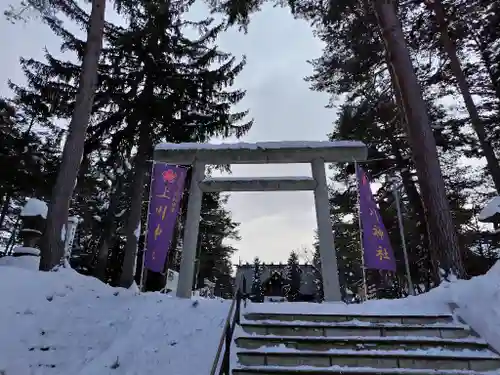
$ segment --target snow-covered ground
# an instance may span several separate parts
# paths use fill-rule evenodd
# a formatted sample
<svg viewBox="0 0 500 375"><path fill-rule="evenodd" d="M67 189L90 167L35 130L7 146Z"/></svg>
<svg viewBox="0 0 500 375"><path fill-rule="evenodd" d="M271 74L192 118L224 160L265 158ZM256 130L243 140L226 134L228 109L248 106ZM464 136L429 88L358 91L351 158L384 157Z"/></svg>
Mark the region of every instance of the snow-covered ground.
<svg viewBox="0 0 500 375"><path fill-rule="evenodd" d="M155 293L138 294L130 290L109 287L93 278L82 276L69 269L46 273L6 265L0 266L0 374L11 375L129 375L160 374L179 375L208 374L219 342L230 301L199 299L190 301ZM447 283L424 295L393 301L373 301L360 305L296 303L279 303L249 304L243 311L331 314L437 314L450 313L450 303L459 307L454 311L496 349L500 351L500 261L488 274L468 281L455 281Z"/></svg>
<svg viewBox="0 0 500 375"><path fill-rule="evenodd" d="M37 271L39 268L40 259L39 254L39 250L34 248L28 247L20 247L22 246L14 248L13 254L18 254L18 256L6 256L0 257L0 267L4 266L8 266L22 268L29 270ZM32 254L30 255L25 255L19 256L19 254ZM0 278L2 277L0 270Z"/></svg>
<svg viewBox="0 0 500 375"><path fill-rule="evenodd" d="M228 301L200 299L196 301L182 300L156 293L138 295L132 291L109 287L93 278L82 276L71 270L65 269L56 272L46 273L9 266L0 266L0 374L11 375L130 375L159 374L180 375L207 374L211 366L229 307Z"/></svg>

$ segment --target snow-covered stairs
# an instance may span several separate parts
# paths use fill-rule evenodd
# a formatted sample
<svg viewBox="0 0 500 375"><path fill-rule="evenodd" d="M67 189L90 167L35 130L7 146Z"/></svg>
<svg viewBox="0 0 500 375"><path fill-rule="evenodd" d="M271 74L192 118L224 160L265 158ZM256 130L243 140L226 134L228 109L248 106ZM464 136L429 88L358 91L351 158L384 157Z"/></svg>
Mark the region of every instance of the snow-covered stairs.
<svg viewBox="0 0 500 375"><path fill-rule="evenodd" d="M439 375L500 374L500 356L489 348L486 342L474 334L468 326L454 320L453 315L423 315L419 316L385 315L324 315L248 313L243 316L240 327L235 336L236 352L238 363L233 365L233 375L285 375L297 373L308 375L352 374L361 375L390 374L413 375Z"/></svg>

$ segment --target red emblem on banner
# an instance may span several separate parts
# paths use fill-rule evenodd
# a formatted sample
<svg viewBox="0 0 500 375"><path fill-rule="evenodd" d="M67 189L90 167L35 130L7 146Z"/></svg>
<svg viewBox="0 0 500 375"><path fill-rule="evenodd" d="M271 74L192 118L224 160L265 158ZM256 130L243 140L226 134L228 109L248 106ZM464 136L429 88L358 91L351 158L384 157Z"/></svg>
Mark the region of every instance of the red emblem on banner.
<svg viewBox="0 0 500 375"><path fill-rule="evenodd" d="M177 177L177 175L173 170L169 169L169 170L163 172L162 174L164 182L166 182L171 183L175 181Z"/></svg>
<svg viewBox="0 0 500 375"><path fill-rule="evenodd" d="M362 174L362 184L365 185L366 185L367 182L367 178L364 172Z"/></svg>

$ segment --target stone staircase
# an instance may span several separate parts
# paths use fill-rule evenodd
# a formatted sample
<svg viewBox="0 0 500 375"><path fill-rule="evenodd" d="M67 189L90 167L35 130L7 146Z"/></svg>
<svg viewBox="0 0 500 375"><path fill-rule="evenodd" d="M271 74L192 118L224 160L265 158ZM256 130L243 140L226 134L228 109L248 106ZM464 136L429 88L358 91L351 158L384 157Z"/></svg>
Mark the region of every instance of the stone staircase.
<svg viewBox="0 0 500 375"><path fill-rule="evenodd" d="M232 375L290 375L294 374L311 375L353 374L360 375L461 375L500 374L500 356L494 351L466 325L456 321L452 315L424 315L420 316L384 315L313 315L291 314L248 313L243 316L240 329L235 334L235 347L238 363L233 363Z"/></svg>

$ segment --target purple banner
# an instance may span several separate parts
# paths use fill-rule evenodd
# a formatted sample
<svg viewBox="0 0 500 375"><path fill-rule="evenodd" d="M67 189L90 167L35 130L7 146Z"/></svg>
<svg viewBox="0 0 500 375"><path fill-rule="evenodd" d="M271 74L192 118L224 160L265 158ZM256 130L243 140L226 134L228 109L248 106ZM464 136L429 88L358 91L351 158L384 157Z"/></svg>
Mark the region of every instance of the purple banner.
<svg viewBox="0 0 500 375"><path fill-rule="evenodd" d="M148 228L144 267L154 272L163 272L167 255L169 250L176 223L185 182L186 174L186 169L181 167L160 163L155 163L153 169L151 184L151 192L148 217Z"/></svg>
<svg viewBox="0 0 500 375"><path fill-rule="evenodd" d="M356 171L358 181L360 212L360 220L362 228L362 242L365 268L392 271L396 271L396 264L391 244L384 225L381 219L379 211L371 190L369 181L365 173L362 168L358 166Z"/></svg>

